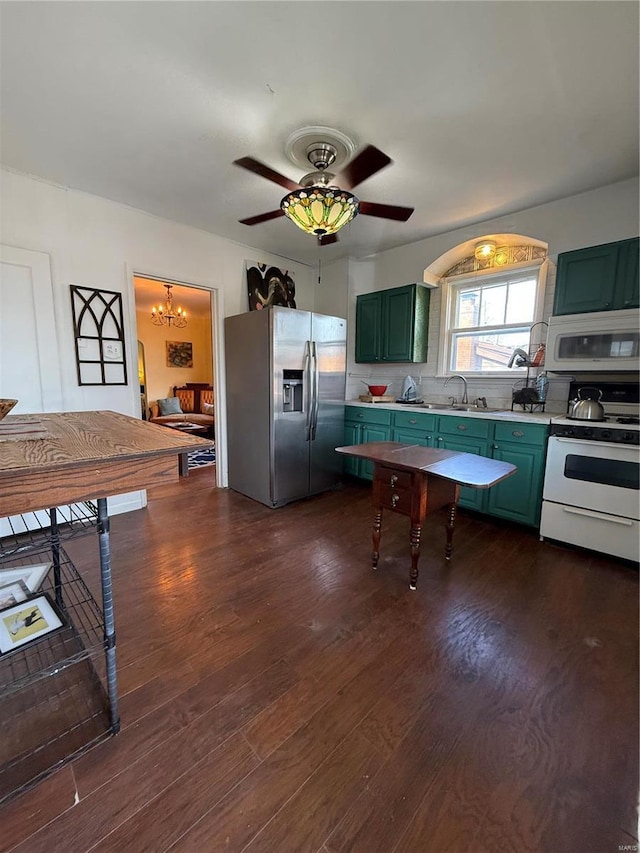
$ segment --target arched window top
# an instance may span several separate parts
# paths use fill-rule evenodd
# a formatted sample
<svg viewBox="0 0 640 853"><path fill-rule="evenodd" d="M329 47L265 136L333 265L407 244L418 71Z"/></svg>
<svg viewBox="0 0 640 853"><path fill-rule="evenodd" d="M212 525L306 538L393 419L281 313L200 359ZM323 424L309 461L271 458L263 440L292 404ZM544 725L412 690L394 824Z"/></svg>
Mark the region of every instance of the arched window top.
<svg viewBox="0 0 640 853"><path fill-rule="evenodd" d="M547 249L536 245L528 244L519 245L508 245L498 246L495 254L492 258L479 260L472 254L457 262L443 273L445 278L491 269L498 269L525 262L543 260L547 258Z"/></svg>
<svg viewBox="0 0 640 853"><path fill-rule="evenodd" d="M433 286L438 286L440 279L496 269L496 271L519 264L530 262L542 262L547 258L548 246L544 241L526 235L502 233L479 235L452 248L435 259L424 271L423 280ZM474 255L475 246L484 240L491 240L497 244L496 252L492 259L477 260Z"/></svg>

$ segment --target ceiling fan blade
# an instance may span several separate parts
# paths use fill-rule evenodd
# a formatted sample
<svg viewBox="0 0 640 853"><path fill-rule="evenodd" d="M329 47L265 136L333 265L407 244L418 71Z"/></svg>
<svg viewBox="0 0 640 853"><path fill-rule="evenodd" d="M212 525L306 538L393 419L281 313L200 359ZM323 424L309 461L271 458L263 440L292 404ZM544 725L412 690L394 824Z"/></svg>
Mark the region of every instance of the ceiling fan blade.
<svg viewBox="0 0 640 853"><path fill-rule="evenodd" d="M365 215L372 216L400 221L407 221L415 210L411 208L368 202L364 201L360 201L359 208L359 213Z"/></svg>
<svg viewBox="0 0 640 853"><path fill-rule="evenodd" d="M289 179L257 160L251 157L244 157L234 161L233 164L245 169L269 180L291 191L299 189L300 185Z"/></svg>
<svg viewBox="0 0 640 853"><path fill-rule="evenodd" d="M318 242L320 246L330 245L330 244L338 242L338 235L335 233L331 234L325 235L318 238Z"/></svg>
<svg viewBox="0 0 640 853"><path fill-rule="evenodd" d="M280 208L269 212L244 219L238 221L241 222L239 223L251 226L283 216L284 214Z"/></svg>
<svg viewBox="0 0 640 853"><path fill-rule="evenodd" d="M391 159L381 151L372 145L368 145L340 172L332 182L341 188L346 189L351 189L391 163Z"/></svg>

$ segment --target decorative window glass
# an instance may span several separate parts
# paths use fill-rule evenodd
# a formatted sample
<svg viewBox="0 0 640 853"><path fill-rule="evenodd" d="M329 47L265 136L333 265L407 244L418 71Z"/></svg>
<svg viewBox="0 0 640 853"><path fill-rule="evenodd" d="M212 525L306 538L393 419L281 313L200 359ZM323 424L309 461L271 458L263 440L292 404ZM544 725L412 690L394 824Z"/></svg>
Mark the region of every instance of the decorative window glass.
<svg viewBox="0 0 640 853"><path fill-rule="evenodd" d="M71 294L78 380L78 385L127 385L123 323L122 298L120 293L87 288L70 285Z"/></svg>

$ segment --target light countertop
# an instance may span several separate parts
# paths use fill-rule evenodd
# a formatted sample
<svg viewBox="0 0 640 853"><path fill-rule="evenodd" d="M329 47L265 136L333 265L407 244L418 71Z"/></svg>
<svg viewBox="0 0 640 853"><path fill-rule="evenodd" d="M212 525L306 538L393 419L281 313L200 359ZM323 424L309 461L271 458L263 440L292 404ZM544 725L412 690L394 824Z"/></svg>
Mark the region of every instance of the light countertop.
<svg viewBox="0 0 640 853"><path fill-rule="evenodd" d="M481 409L474 411L463 411L447 409L429 409L421 405L390 403L368 403L357 400L347 400L346 405L357 407L381 409L406 412L411 411L420 414L428 414L486 419L500 421L510 421L549 424L552 418L557 417L563 413L557 412L529 412L514 410L485 411Z"/></svg>

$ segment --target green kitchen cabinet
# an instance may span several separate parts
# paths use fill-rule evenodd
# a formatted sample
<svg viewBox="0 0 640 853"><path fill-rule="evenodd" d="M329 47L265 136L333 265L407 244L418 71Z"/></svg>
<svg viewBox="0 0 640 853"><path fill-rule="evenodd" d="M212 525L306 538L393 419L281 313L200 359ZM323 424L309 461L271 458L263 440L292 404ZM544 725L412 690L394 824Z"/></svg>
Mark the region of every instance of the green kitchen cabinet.
<svg viewBox="0 0 640 853"><path fill-rule="evenodd" d="M638 266L639 238L570 251L559 254L556 281L553 315L563 315L639 307L639 295Z"/></svg>
<svg viewBox="0 0 640 853"><path fill-rule="evenodd" d="M345 409L345 445L354 445L376 441L389 441L391 436L391 411L384 409L366 409L362 407L347 407ZM344 473L369 480L373 480L373 465L370 461L353 457L345 456L344 461Z"/></svg>
<svg viewBox="0 0 640 853"><path fill-rule="evenodd" d="M500 422L495 425L494 439L490 449L492 458L517 465L516 473L489 489L487 499L486 510L489 514L536 527L539 525L542 497L548 430L546 425L510 422Z"/></svg>
<svg viewBox="0 0 640 853"><path fill-rule="evenodd" d="M355 361L359 363L370 363L427 362L428 322L430 292L428 288L417 283L404 286L358 296L356 303L356 332Z"/></svg>
<svg viewBox="0 0 640 853"><path fill-rule="evenodd" d="M449 416L441 416L439 420L437 434L435 442L436 447L488 457L490 453L490 441L493 431L493 421ZM483 512L485 503L485 490L466 487L461 487L460 491L459 506Z"/></svg>
<svg viewBox="0 0 640 853"><path fill-rule="evenodd" d="M434 445L437 420L436 415L416 412L396 412L394 415L392 431L392 440L402 443L411 444L417 444L430 447Z"/></svg>

